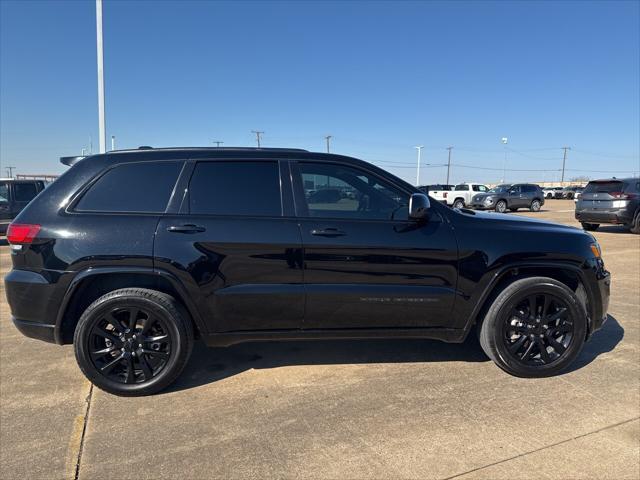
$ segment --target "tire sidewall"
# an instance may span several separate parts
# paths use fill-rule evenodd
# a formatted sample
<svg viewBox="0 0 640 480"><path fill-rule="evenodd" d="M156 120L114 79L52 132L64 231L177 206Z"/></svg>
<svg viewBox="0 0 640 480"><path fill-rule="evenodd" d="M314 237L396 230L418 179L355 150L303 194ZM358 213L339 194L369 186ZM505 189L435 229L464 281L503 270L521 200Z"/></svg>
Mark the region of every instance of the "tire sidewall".
<svg viewBox="0 0 640 480"><path fill-rule="evenodd" d="M531 211L536 212L540 211L541 206L541 202L539 200L535 199L536 200L533 200L530 209L531 207Z"/></svg>
<svg viewBox="0 0 640 480"><path fill-rule="evenodd" d="M507 209L507 204L505 200L499 200L496 204L496 208L495 206L496 212L502 213L505 213ZM499 205L504 205L504 207L503 208L499 208Z"/></svg>
<svg viewBox="0 0 640 480"><path fill-rule="evenodd" d="M177 365L181 369L179 364L188 349L186 335L174 318L175 313L166 308L161 304L147 298L123 294L99 299L83 313L78 323L74 337L74 346L77 362L83 372L91 382L107 392L133 395L153 392L162 389L165 385L168 378L172 377ZM129 306L142 308L163 319L171 336L171 353L169 359L160 372L149 381L138 384L125 384L108 379L98 371L91 360L89 350L89 335L94 324L108 312L116 308L123 308Z"/></svg>

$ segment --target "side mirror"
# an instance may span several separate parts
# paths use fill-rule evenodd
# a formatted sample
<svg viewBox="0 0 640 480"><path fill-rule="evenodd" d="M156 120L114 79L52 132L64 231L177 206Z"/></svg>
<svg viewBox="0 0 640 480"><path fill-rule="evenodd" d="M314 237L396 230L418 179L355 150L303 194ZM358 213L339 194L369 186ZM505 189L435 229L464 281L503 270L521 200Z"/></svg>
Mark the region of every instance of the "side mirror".
<svg viewBox="0 0 640 480"><path fill-rule="evenodd" d="M430 207L430 203L429 199L426 194L419 193L415 193L411 195L409 202L409 218L413 220L424 220L428 218L428 211Z"/></svg>

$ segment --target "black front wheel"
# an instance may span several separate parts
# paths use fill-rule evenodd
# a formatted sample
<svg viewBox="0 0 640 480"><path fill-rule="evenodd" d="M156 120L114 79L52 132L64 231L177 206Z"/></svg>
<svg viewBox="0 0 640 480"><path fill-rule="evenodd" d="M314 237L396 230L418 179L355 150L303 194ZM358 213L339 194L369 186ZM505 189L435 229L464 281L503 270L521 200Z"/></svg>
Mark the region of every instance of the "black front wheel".
<svg viewBox="0 0 640 480"><path fill-rule="evenodd" d="M569 366L579 354L585 341L587 329L587 316L584 306L569 287L553 279L544 277L531 277L515 281L498 294L488 311L480 327L480 342L484 351L500 368L513 375L521 377L543 377L555 375Z"/></svg>
<svg viewBox="0 0 640 480"><path fill-rule="evenodd" d="M80 318L74 336L74 345L77 362L87 378L98 387L110 393L125 396L147 395L158 392L173 382L182 371L190 355L193 344L193 332L191 322L183 308L170 295L149 289L131 288L116 290L100 297L90 305Z"/></svg>

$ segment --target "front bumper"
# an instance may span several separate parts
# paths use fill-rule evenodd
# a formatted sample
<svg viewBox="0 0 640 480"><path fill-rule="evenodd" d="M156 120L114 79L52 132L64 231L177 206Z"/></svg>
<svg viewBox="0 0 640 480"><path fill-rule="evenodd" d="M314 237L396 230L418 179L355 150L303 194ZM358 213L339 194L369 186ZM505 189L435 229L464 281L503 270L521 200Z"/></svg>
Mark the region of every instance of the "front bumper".
<svg viewBox="0 0 640 480"><path fill-rule="evenodd" d="M627 208L619 208L602 210L586 209L580 209L576 208L575 217L578 221L587 223L602 224L626 224L631 222L633 215Z"/></svg>

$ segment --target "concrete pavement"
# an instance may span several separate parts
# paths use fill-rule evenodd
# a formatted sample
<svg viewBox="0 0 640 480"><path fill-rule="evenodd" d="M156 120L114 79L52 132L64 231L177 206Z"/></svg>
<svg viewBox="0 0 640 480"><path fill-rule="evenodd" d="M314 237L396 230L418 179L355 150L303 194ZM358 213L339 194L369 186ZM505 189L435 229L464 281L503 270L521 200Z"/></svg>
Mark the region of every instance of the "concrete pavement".
<svg viewBox="0 0 640 480"><path fill-rule="evenodd" d="M428 341L293 342L237 345L226 349L208 349L198 345L187 368L174 387L159 395L141 398L119 398L90 387L76 366L71 347L58 347L22 337L10 323L6 301L0 305L0 478L260 478L271 477L302 478L640 478L640 238L617 227L604 227L595 234L602 246L605 262L614 275L610 317L603 330L593 337L571 371L553 378L528 380L508 376L488 361L473 338L460 346ZM540 213L521 213L574 225L572 202L551 200ZM8 247L0 247L3 274L8 269Z"/></svg>

